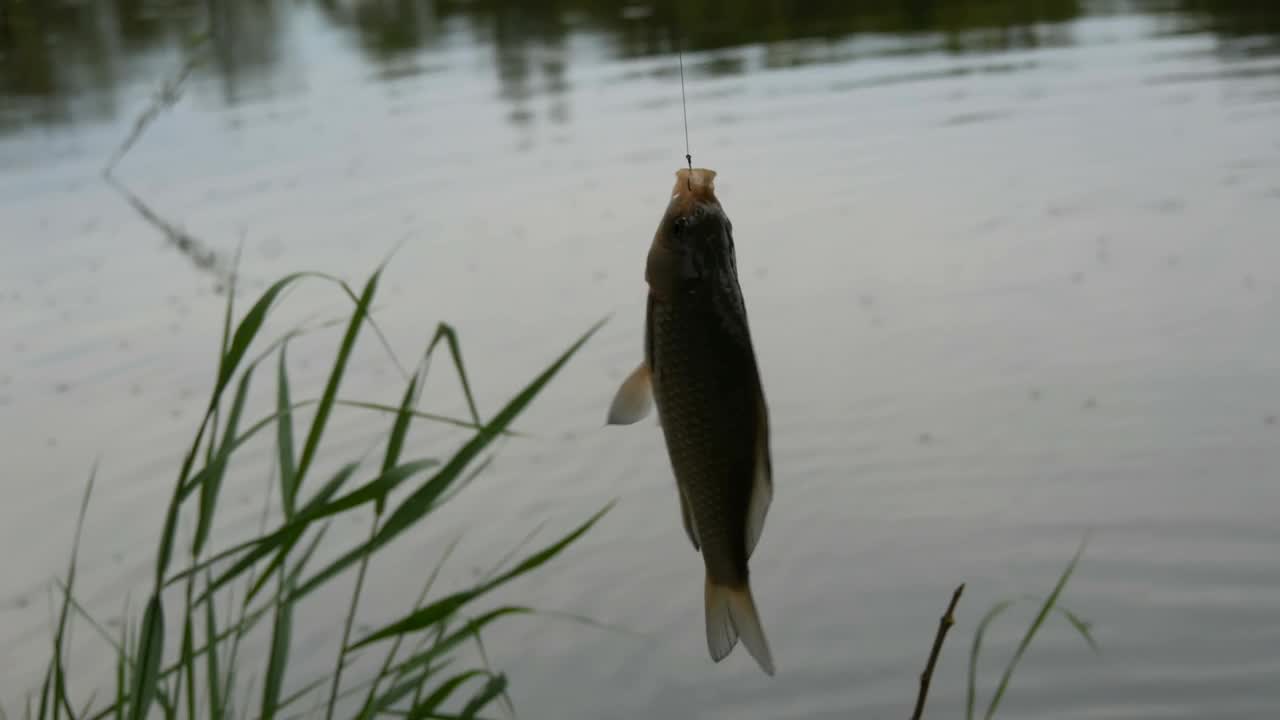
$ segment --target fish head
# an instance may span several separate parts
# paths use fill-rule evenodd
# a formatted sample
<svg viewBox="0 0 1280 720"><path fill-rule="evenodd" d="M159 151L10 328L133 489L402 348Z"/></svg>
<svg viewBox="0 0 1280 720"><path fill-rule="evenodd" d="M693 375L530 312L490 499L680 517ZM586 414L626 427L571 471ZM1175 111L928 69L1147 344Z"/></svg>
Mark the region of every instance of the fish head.
<svg viewBox="0 0 1280 720"><path fill-rule="evenodd" d="M736 274L731 224L715 194L714 182L717 172L703 168L683 169L677 171L672 195L652 241L646 268L646 279L652 291L661 298L699 283L721 272Z"/></svg>

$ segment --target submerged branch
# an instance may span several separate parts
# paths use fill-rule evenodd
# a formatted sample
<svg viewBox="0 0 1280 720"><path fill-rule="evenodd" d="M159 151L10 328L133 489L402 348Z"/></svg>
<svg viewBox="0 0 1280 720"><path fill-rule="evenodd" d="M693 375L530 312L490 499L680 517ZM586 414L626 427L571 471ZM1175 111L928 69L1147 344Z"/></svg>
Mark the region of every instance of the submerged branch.
<svg viewBox="0 0 1280 720"><path fill-rule="evenodd" d="M220 287L227 286L230 273L223 258L214 250L208 247L196 237L164 218L113 175L107 175L106 180L134 209L147 223L161 232L168 243L190 259L196 268L214 273L221 282Z"/></svg>
<svg viewBox="0 0 1280 720"><path fill-rule="evenodd" d="M166 239L168 243L190 259L197 269L213 273L219 280L219 289L228 285L230 271L224 258L204 243L172 222L164 218L120 180L114 173L117 166L136 144L162 112L172 107L180 99L183 87L190 76L203 60L203 53L195 52L190 56L176 76L164 84L156 94L151 103L136 119L130 133L117 149L103 169L102 176L134 209L144 221L159 231Z"/></svg>
<svg viewBox="0 0 1280 720"><path fill-rule="evenodd" d="M153 123L160 113L175 104L180 98L183 85L203 59L198 53L194 53L184 64L178 74L160 88L152 102L136 119L130 133L117 149L103 170L103 176L110 179L116 166L138 141L149 126Z"/></svg>

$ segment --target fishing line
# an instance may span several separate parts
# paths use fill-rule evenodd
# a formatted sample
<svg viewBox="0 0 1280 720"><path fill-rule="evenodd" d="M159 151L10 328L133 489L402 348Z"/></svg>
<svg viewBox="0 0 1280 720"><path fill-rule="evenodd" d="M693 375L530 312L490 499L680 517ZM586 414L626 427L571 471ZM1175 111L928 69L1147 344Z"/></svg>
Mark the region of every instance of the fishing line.
<svg viewBox="0 0 1280 720"><path fill-rule="evenodd" d="M690 172L687 178L688 189L692 192L692 186L691 182L692 174L692 164L689 137L687 110L687 104L683 63L682 46L678 29L677 28L676 40L678 59L679 63L683 114L686 145L686 153L685 157Z"/></svg>

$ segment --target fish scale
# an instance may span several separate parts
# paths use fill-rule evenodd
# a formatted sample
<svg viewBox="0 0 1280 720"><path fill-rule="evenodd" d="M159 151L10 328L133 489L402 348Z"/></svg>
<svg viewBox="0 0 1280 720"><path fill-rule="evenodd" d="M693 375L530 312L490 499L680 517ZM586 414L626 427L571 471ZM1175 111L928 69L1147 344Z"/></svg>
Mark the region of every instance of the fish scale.
<svg viewBox="0 0 1280 720"><path fill-rule="evenodd" d="M732 350L716 342L718 323L708 297L693 295L670 302L654 302L652 311L654 391L670 460L677 481L692 510L707 571L715 582L741 587L747 580L746 515L752 480L752 463L755 411L734 364L744 360L732 357Z"/></svg>

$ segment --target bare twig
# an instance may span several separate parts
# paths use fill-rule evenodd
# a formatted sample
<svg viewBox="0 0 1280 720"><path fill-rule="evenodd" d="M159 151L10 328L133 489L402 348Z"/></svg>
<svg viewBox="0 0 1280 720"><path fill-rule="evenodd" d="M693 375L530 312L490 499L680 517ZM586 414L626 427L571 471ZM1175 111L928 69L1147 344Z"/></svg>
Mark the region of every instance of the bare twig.
<svg viewBox="0 0 1280 720"><path fill-rule="evenodd" d="M939 625L926 666L920 677L920 686L911 720L921 720L923 712L935 666L948 630L955 624L954 611L966 586L962 583L954 592L946 611L940 620Z"/></svg>

